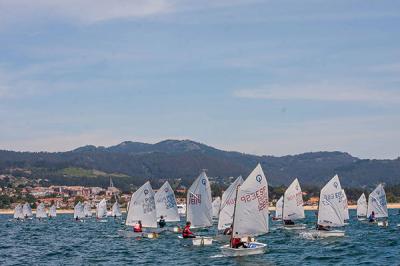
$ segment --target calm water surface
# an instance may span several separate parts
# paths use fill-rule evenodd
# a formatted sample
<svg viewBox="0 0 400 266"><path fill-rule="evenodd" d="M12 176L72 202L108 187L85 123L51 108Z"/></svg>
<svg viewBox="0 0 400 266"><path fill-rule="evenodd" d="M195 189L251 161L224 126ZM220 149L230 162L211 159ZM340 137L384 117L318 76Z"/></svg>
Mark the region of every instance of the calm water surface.
<svg viewBox="0 0 400 266"><path fill-rule="evenodd" d="M270 233L257 239L261 242L268 244L268 252L262 255L234 258L222 256L219 250L220 243L216 243L209 247L191 247L183 240L178 239L175 233L166 233L158 239L138 239L119 236L118 230L125 229L124 225L109 218L108 223L98 223L93 218L84 223L74 222L71 215L59 215L56 219L42 221L32 220L21 222L10 221L12 215L0 215L0 226L1 230L0 245L0 265L7 265L110 265L139 264L148 265L301 265L400 265L400 226L400 217L397 210L390 210L389 228L383 228L359 222L355 218L355 211L350 210L351 219L350 224L345 228L347 237L334 239L312 239L296 231L290 231L279 228L281 224L271 222ZM306 211L307 218L305 222L311 229L315 220L314 212ZM215 229L201 232L201 234L213 234Z"/></svg>

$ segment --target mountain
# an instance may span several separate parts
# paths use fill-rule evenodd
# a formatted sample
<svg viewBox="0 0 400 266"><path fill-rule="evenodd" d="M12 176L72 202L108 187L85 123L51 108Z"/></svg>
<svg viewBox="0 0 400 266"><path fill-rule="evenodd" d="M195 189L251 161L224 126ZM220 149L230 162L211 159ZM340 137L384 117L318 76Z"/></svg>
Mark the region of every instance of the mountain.
<svg viewBox="0 0 400 266"><path fill-rule="evenodd" d="M172 179L181 178L185 184L189 184L198 174L201 169L207 169L209 176L222 180L227 177L241 175L246 177L257 163L261 163L268 177L271 186L288 185L296 176L302 184L309 186L319 186L323 184L335 174L339 175L344 186L357 187L371 187L380 182L391 184L400 184L400 159L392 160L362 160L343 152L317 152L278 157L272 156L259 156L230 151L225 151L203 144L189 140L166 140L155 144L126 141L114 146L107 147L83 146L71 151L51 153L47 152L19 152L0 150L0 173L6 173L13 169L30 169L32 178L48 179L50 183L87 184L101 182L89 176L65 174L64 168L72 168L96 170L115 175L120 176L120 183L125 179L124 184L137 184L147 179L155 180L168 178ZM107 178L102 175L101 184L107 183ZM114 181L118 184L118 178Z"/></svg>

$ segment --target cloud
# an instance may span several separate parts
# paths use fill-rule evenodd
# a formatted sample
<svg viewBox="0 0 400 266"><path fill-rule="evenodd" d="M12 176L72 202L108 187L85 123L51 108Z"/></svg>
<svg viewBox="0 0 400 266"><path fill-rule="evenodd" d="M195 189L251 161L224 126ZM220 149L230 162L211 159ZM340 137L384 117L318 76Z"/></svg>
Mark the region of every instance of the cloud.
<svg viewBox="0 0 400 266"><path fill-rule="evenodd" d="M297 87L293 86L286 87L280 86L269 86L264 88L248 89L242 89L234 91L234 96L240 98L256 99L279 100L298 100L321 101L355 102L376 103L400 103L400 90L376 89L347 86L329 86L316 84L307 86L301 85Z"/></svg>
<svg viewBox="0 0 400 266"><path fill-rule="evenodd" d="M38 0L34 1L28 0L20 0L8 1L0 0L0 21L21 21L33 18L40 19L47 18L66 19L73 22L90 24L114 19L141 18L172 13L174 12L200 10L210 8L218 8L235 5L248 4L248 2L243 0L234 0L228 1L224 0L216 1L198 1L176 0L116 0L112 1L106 0L62 0L58 1L50 0Z"/></svg>

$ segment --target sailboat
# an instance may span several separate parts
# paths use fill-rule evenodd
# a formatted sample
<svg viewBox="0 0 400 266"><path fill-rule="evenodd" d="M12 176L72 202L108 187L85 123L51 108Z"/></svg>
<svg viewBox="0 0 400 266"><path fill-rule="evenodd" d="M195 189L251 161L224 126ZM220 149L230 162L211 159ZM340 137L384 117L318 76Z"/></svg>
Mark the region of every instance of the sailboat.
<svg viewBox="0 0 400 266"><path fill-rule="evenodd" d="M375 215L375 217L378 221L378 226L388 226L388 220L387 222L388 214L386 195L382 184L379 184L374 191L370 193L368 201L368 207L367 214L369 218L373 211Z"/></svg>
<svg viewBox="0 0 400 266"><path fill-rule="evenodd" d="M84 211L84 216L87 218L92 217L92 211L91 206L89 202L85 202L83 205Z"/></svg>
<svg viewBox="0 0 400 266"><path fill-rule="evenodd" d="M150 238L153 238L157 236L157 221L155 200L154 198L155 194L153 190L149 181L148 180L145 184L140 187L137 191L133 193L130 202L129 207L125 224L128 226L133 226L140 221L141 221L143 228L151 229L153 233L147 233L123 232L125 236L142 236Z"/></svg>
<svg viewBox="0 0 400 266"><path fill-rule="evenodd" d="M344 189L342 189L343 199L343 216L345 223L346 226L346 221L350 220L349 219L349 212L347 196L346 195Z"/></svg>
<svg viewBox="0 0 400 266"><path fill-rule="evenodd" d="M48 216L50 218L55 218L57 216L56 211L56 206L54 204L50 207L49 211Z"/></svg>
<svg viewBox="0 0 400 266"><path fill-rule="evenodd" d="M343 193L339 179L339 178L336 174L321 190L318 210L318 214L317 229L313 236L325 238L326 237L344 237L345 232L341 230L331 230L330 227L344 227L344 221L343 212L344 200Z"/></svg>
<svg viewBox="0 0 400 266"><path fill-rule="evenodd" d="M107 203L106 199L103 199L98 203L96 213L96 218L99 219L106 218L107 216Z"/></svg>
<svg viewBox="0 0 400 266"><path fill-rule="evenodd" d="M29 203L25 203L23 206L23 214L24 218L31 218L33 216L31 207Z"/></svg>
<svg viewBox="0 0 400 266"><path fill-rule="evenodd" d="M37 207L36 212L36 218L40 220L40 219L45 218L47 218L47 216L44 203L40 203Z"/></svg>
<svg viewBox="0 0 400 266"><path fill-rule="evenodd" d="M117 217L121 217L122 215L122 211L121 213L120 207L118 201L115 201L115 202L112 207L112 217L116 218Z"/></svg>
<svg viewBox="0 0 400 266"><path fill-rule="evenodd" d="M362 193L362 194L357 201L357 219L361 221L366 219L367 215L367 202L366 197L364 193Z"/></svg>
<svg viewBox="0 0 400 266"><path fill-rule="evenodd" d="M275 221L279 220L282 220L283 202L283 197L282 195L276 203L275 212L275 216L271 219Z"/></svg>
<svg viewBox="0 0 400 266"><path fill-rule="evenodd" d="M269 205L268 194L268 182L259 163L239 188L237 188L233 221L233 229L232 238L254 237L268 233L269 229L268 215L269 213L268 209ZM265 252L267 245L259 242L247 242L247 248L232 248L230 244L222 246L221 250L224 255L231 256L242 256L260 254Z"/></svg>
<svg viewBox="0 0 400 266"><path fill-rule="evenodd" d="M20 220L19 219L23 220L24 219L23 208L21 204L17 204L14 210L14 219Z"/></svg>
<svg viewBox="0 0 400 266"><path fill-rule="evenodd" d="M162 215L166 222L179 222L180 220L180 216L179 216L177 204L174 192L170 185L168 181L167 180L155 194L155 198L156 214L157 219L159 219Z"/></svg>
<svg viewBox="0 0 400 266"><path fill-rule="evenodd" d="M201 228L208 227L212 226L212 204L211 189L209 181L207 176L204 170L201 173L188 190L187 195L187 205L186 217L187 222L191 222L193 228ZM193 245L212 245L212 237L203 237L197 236L196 238L192 238Z"/></svg>
<svg viewBox="0 0 400 266"><path fill-rule="evenodd" d="M221 199L218 195L218 197L216 197L212 203L212 217L214 218L218 218L221 204Z"/></svg>
<svg viewBox="0 0 400 266"><path fill-rule="evenodd" d="M295 224L294 221L297 220L304 219L305 217L303 203L302 191L299 182L297 177L287 189L284 194L283 201L282 213L282 217L284 228L289 229L305 229L305 224Z"/></svg>
<svg viewBox="0 0 400 266"><path fill-rule="evenodd" d="M83 204L80 201L75 205L74 210L74 219L78 220L81 219L85 217L84 212L84 208Z"/></svg>
<svg viewBox="0 0 400 266"><path fill-rule="evenodd" d="M223 230L230 227L232 223L236 196L236 191L238 186L242 185L243 181L242 177L240 175L227 189L222 195L221 204L219 215L218 224L218 230Z"/></svg>

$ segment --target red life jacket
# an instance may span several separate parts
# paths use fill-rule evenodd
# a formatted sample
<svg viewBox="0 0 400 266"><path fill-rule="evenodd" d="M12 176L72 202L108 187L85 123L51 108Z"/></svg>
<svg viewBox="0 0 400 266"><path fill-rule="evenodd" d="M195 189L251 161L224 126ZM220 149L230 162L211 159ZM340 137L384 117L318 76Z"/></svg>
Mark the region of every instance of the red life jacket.
<svg viewBox="0 0 400 266"><path fill-rule="evenodd" d="M241 239L239 238L232 238L231 243L231 247L233 248L237 248L240 243L241 243Z"/></svg>
<svg viewBox="0 0 400 266"><path fill-rule="evenodd" d="M142 232L142 226L139 224L135 224L133 230L134 228L134 232Z"/></svg>
<svg viewBox="0 0 400 266"><path fill-rule="evenodd" d="M182 235L184 238L187 237L191 236L189 235L193 235L193 234L190 230L190 226L185 226L184 231L183 229Z"/></svg>

